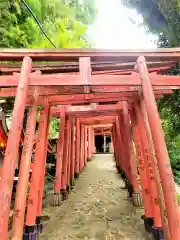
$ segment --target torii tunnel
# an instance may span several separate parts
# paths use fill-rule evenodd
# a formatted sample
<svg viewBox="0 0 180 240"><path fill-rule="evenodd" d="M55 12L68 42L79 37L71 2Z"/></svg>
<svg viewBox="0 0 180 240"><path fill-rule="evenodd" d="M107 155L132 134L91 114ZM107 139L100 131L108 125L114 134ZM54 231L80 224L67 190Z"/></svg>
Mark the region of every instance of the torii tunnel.
<svg viewBox="0 0 180 240"><path fill-rule="evenodd" d="M165 95L170 94L176 89L180 89L180 76L167 75L171 68L180 60L180 49L160 49L152 51L109 51L85 49L30 50L16 49L0 49L0 95L1 99L14 99L14 104L12 115L11 125L7 135L1 123L0 128L0 138L5 150L5 154L1 168L0 191L0 240L8 240L8 222L10 214L11 201L15 169L18 163L19 169L19 174L15 200L12 227L12 239L16 240L23 239L37 239L42 229L42 203L47 153L51 148L48 144L49 121L51 117L60 118L59 133L56 150L56 169L54 185L54 207L58 207L60 203L68 198L69 190L75 184L76 180L93 156L95 149L95 135L109 136L112 140L111 149L114 153L117 170L123 179L133 204L137 207L144 205L144 213L142 217L146 231L151 232L154 239L179 240L180 232L180 216L176 193L174 180L156 101ZM25 110L29 110L24 135L22 140L23 121L25 116ZM18 157L20 143L22 147L22 154ZM40 113L38 124L38 131L36 128L39 109ZM35 152L33 162L32 157L33 148ZM30 169L32 171L30 180L29 175ZM30 191L27 190L30 181Z"/></svg>

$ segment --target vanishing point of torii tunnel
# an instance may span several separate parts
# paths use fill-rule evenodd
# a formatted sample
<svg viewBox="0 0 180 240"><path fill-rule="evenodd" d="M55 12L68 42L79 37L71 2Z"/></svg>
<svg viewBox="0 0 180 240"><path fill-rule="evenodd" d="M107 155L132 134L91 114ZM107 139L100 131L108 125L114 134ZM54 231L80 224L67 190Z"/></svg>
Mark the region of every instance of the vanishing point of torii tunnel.
<svg viewBox="0 0 180 240"><path fill-rule="evenodd" d="M68 198L69 190L75 184L75 180L92 159L95 145L95 135L106 135L111 138L117 170L123 179L133 204L137 207L144 205L144 213L142 217L145 228L156 239L165 239L178 240L180 235L180 216L172 171L157 106L156 101L174 90L180 88L180 76L168 75L168 71L180 60L180 52L176 49L158 49L153 52L143 51L106 51L81 49L53 50L44 50L2 49L0 53L0 61L5 61L0 66L0 97L6 99L10 97L15 99L12 114L12 120L5 146L5 154L1 168L0 193L0 240L8 240L8 223L10 212L14 175L15 169L18 163L19 173L14 208L12 227L12 239L37 239L38 235L42 230L42 203L47 152L49 147L48 139L49 120L51 116L60 118L59 135L56 148L56 169L54 187L54 207L58 207L60 203ZM24 113L28 109L28 114L23 141L22 136ZM40 114L37 131L36 129L38 109L40 109ZM1 123L1 138L6 135ZM34 147L34 138L36 142L35 151L33 161L32 154ZM19 147L21 141L23 148L19 158ZM31 179L28 178L31 169ZM30 183L30 191L27 190ZM16 64L11 63L16 60Z"/></svg>

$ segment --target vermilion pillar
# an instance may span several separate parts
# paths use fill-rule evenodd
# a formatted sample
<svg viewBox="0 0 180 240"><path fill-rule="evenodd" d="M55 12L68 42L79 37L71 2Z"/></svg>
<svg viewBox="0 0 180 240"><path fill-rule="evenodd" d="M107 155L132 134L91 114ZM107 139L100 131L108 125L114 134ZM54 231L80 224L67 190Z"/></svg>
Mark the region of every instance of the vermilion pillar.
<svg viewBox="0 0 180 240"><path fill-rule="evenodd" d="M155 153L154 146L151 133L151 129L150 128L148 119L147 114L144 103L144 100L141 99L140 104L141 112L143 116L144 120L144 123L146 127L147 138L148 138L150 148L152 155L152 159L154 163L155 167L155 179L158 192L158 196L160 209L162 222L163 227L164 239L170 240L170 237L168 224L167 217L164 213L166 212L166 210L162 188L161 182L158 169L157 168L157 161Z"/></svg>
<svg viewBox="0 0 180 240"><path fill-rule="evenodd" d="M65 131L64 148L63 158L62 175L62 184L61 188L63 195L63 200L67 199L67 194L68 194L67 190L68 174L68 156L69 140L70 123L69 117L68 119L68 116L66 120Z"/></svg>
<svg viewBox="0 0 180 240"><path fill-rule="evenodd" d="M127 138L125 130L124 118L122 113L120 113L119 116L119 125L121 141L121 145L123 150L122 151L122 159L123 167L122 165L123 169L123 170L127 179L125 180L128 180L130 184L131 183L130 168L130 164L129 157L127 155L128 149L127 151L128 146L127 142Z"/></svg>
<svg viewBox="0 0 180 240"><path fill-rule="evenodd" d="M42 173L42 168L44 172L44 168L45 162L44 156L44 152L46 151L45 145L47 134L47 128L49 113L49 107L48 103L46 103L47 100L45 99L46 104L41 111L39 123L38 134L36 142L36 147L33 164L32 167L32 174L31 179L30 190L28 198L27 210L26 223L27 226L34 226L36 222L37 211L38 203L38 197L39 189Z"/></svg>
<svg viewBox="0 0 180 240"><path fill-rule="evenodd" d="M130 181L133 187L134 192L139 192L139 188L137 178L137 168L136 163L134 158L132 142L132 137L130 121L128 110L128 103L124 101L122 103L122 108L124 124L124 130L126 146L127 152L127 156L129 163L130 169L129 167L130 175Z"/></svg>
<svg viewBox="0 0 180 240"><path fill-rule="evenodd" d="M86 165L88 156L87 154L88 148L87 150L88 145L87 142L88 144L87 140L88 134L87 130L88 132L88 128L85 124L85 129L84 127L85 133L85 139L84 146L85 144L84 158L85 165Z"/></svg>
<svg viewBox="0 0 180 240"><path fill-rule="evenodd" d="M57 142L56 165L55 181L54 184L54 192L55 194L59 194L61 189L62 171L63 153L64 143L65 125L65 107L61 107L60 118L59 136L58 143Z"/></svg>
<svg viewBox="0 0 180 240"><path fill-rule="evenodd" d="M2 171L0 186L0 239L5 240L7 239L8 228L8 224L10 209L11 198L13 182L14 173L17 160L20 138L25 107L28 89L28 83L29 77L31 70L31 60L29 57L25 57L22 65L16 97L13 111L12 116L12 122L10 130L8 134L8 138Z"/></svg>
<svg viewBox="0 0 180 240"><path fill-rule="evenodd" d="M28 188L29 173L31 160L33 146L35 134L36 119L37 111L38 92L35 89L34 95L34 101L33 106L29 108L28 115L28 117L26 126L26 130L23 148L18 178L18 182L16 191L16 195L14 211L13 217L12 234L12 239L20 239L22 238L24 222L24 218L26 203L27 188Z"/></svg>
<svg viewBox="0 0 180 240"><path fill-rule="evenodd" d="M114 131L115 138L116 152L115 150L116 154L116 161L117 167L119 171L122 170L123 170L123 152L121 150L122 145L120 132L120 128L118 118L116 120Z"/></svg>
<svg viewBox="0 0 180 240"><path fill-rule="evenodd" d="M74 181L75 165L75 120L73 117L72 121L71 136L71 164L70 177L71 185L74 185Z"/></svg>
<svg viewBox="0 0 180 240"><path fill-rule="evenodd" d="M92 157L92 139L91 132L91 128L92 127L88 126L88 161L90 161Z"/></svg>
<svg viewBox="0 0 180 240"><path fill-rule="evenodd" d="M76 152L75 150L76 154L76 162L75 171L75 175L78 176L80 171L80 123L79 118L77 118L76 123Z"/></svg>
<svg viewBox="0 0 180 240"><path fill-rule="evenodd" d="M71 164L71 149L72 151L71 139L72 127L73 119L74 118L70 117L69 126L69 132L68 139L68 143L67 145L69 146L67 150L68 152L68 165L67 180L67 184L69 191L70 189L69 190L70 186L70 180Z"/></svg>
<svg viewBox="0 0 180 240"><path fill-rule="evenodd" d="M40 223L40 218L42 215L42 205L44 189L45 174L46 170L47 151L48 147L48 139L49 127L49 123L50 111L48 114L47 125L45 130L46 132L44 144L44 150L42 158L43 166L41 170L41 176L39 184L38 197L37 214L37 223ZM48 104L46 107L48 108Z"/></svg>
<svg viewBox="0 0 180 240"><path fill-rule="evenodd" d="M84 166L84 148L85 150L84 146L85 138L85 133L84 126L85 125L81 124L81 141L80 148L81 146L80 155L80 170L81 172Z"/></svg>
<svg viewBox="0 0 180 240"><path fill-rule="evenodd" d="M136 157L138 162L138 166L142 191L143 198L144 204L145 217L148 219L152 219L153 217L152 209L152 205L150 191L148 179L147 175L147 171L144 159L142 144L140 136L140 130L141 126L139 121L137 121L136 111L133 108L133 113L131 110L131 118L133 134L133 139L135 144L136 150Z"/></svg>
<svg viewBox="0 0 180 240"><path fill-rule="evenodd" d="M167 149L164 136L163 130L158 112L157 106L152 86L150 78L148 72L145 59L144 57L139 57L137 61L137 67L141 78L142 84L142 88L145 105L152 134L152 137L157 158L158 168L159 166L159 171L161 179L167 213L168 220L170 233L172 240L178 240L180 235L180 216L175 187L174 180L171 167Z"/></svg>
<svg viewBox="0 0 180 240"><path fill-rule="evenodd" d="M135 109L138 123L140 127L139 130L141 140L141 144L143 152L145 165L147 170L147 175L150 189L150 193L152 201L151 200L152 206L152 207L154 222L155 227L160 228L162 228L162 224L160 210L158 198L158 194L156 186L155 177L155 167L152 160L152 153L150 152L148 139L147 138L145 127L143 117L140 111L140 107L139 104L134 104Z"/></svg>

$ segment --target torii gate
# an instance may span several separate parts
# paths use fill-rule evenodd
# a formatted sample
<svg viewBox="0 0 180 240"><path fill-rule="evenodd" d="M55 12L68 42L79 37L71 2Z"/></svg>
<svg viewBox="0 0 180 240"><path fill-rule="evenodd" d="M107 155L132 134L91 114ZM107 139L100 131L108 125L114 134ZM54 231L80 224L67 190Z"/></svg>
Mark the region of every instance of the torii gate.
<svg viewBox="0 0 180 240"><path fill-rule="evenodd" d="M78 176L91 158L93 154L94 138L94 126L104 126L111 125L112 136L116 163L117 168L125 180L129 193L133 198L133 203L137 206L141 204L141 196L144 204L144 214L143 219L146 230L152 232L155 239L162 239L163 232L165 239L179 240L180 231L180 218L173 176L160 119L157 108L156 100L173 91L180 88L180 76L160 75L168 72L180 59L180 49L159 49L155 51L108 51L81 49L53 50L39 50L5 49L0 51L0 61L23 61L22 66L4 65L0 66L0 72L8 74L0 76L0 97L15 97L11 128L9 132L0 185L0 239L6 240L8 235L8 220L9 216L14 172L18 151L25 107L29 109L22 155L21 160L19 178L13 218L12 239L31 238L37 239L37 235L41 230L42 202L48 138L49 120L51 115L57 116L61 119L59 139L57 145L57 155L55 189L55 205L59 204L62 195L65 200L71 187L74 183L74 178ZM26 197L31 156L32 152L36 121L37 105L41 105L39 126L28 201L26 206ZM33 65L32 61L56 61L67 62L60 65ZM132 149L133 142L135 145L138 170ZM139 172L142 193L137 180L138 172ZM79 107L68 105L89 104L91 105ZM26 218L24 217L26 207L27 209ZM93 103L99 103L99 105L92 105Z"/></svg>

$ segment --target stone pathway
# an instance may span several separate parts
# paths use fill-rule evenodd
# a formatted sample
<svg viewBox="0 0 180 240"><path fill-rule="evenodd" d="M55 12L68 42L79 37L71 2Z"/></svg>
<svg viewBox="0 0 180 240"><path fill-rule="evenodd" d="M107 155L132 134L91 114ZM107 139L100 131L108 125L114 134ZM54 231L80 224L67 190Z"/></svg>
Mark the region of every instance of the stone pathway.
<svg viewBox="0 0 180 240"><path fill-rule="evenodd" d="M115 165L112 155L96 155L93 160L89 162L77 181L74 188L67 201L63 202L61 206L56 208L50 207L44 209L44 215L49 215L51 218L45 226L43 234L41 234L40 239L48 240L76 240L80 239L89 240L117 240L141 240L150 239L144 231L143 221L141 220L141 216L143 213L143 209L134 208L127 196L127 191L123 189L124 183L116 172Z"/></svg>

